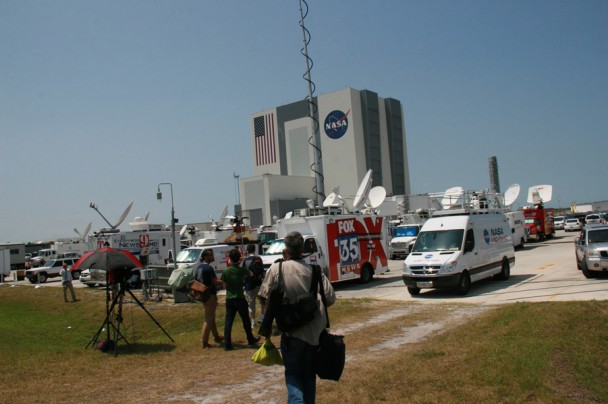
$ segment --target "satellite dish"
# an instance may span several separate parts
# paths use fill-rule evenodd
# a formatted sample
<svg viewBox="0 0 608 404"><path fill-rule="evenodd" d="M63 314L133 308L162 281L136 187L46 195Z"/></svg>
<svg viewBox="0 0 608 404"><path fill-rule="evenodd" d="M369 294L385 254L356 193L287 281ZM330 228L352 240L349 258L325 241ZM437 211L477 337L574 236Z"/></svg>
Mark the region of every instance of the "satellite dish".
<svg viewBox="0 0 608 404"><path fill-rule="evenodd" d="M218 225L219 227L223 226L225 220L228 212L228 208L226 205L225 207L221 213L220 218L218 222Z"/></svg>
<svg viewBox="0 0 608 404"><path fill-rule="evenodd" d="M544 202L549 202L552 198L552 185L539 185L528 188L528 195L527 202L532 203L536 205L540 204Z"/></svg>
<svg viewBox="0 0 608 404"><path fill-rule="evenodd" d="M511 207L517 199L520 193L520 185L518 184L512 184L507 190L504 195L504 205L507 207Z"/></svg>
<svg viewBox="0 0 608 404"><path fill-rule="evenodd" d="M335 192L331 192L325 199L322 204L323 208L324 207L338 206L339 199L337 194Z"/></svg>
<svg viewBox="0 0 608 404"><path fill-rule="evenodd" d="M289 211L291 212L287 212L284 218L287 219L292 217L293 215L293 211Z"/></svg>
<svg viewBox="0 0 608 404"><path fill-rule="evenodd" d="M354 199L353 202L353 209L356 211L360 210L363 206L367 198L372 182L372 171L373 170L369 169L360 184Z"/></svg>
<svg viewBox="0 0 608 404"><path fill-rule="evenodd" d="M83 241L85 240L87 236L90 231L92 226L92 222L90 222L85 229L83 233L80 233L77 228L73 228L74 232L80 236L80 240Z"/></svg>
<svg viewBox="0 0 608 404"><path fill-rule="evenodd" d="M120 217L115 225L111 227L114 229L118 228L118 226L120 226L127 216L130 211L134 201L131 201Z"/></svg>
<svg viewBox="0 0 608 404"><path fill-rule="evenodd" d="M441 204L444 209L449 209L455 206L462 204L464 191L462 187L458 186L447 189L445 192L442 199Z"/></svg>
<svg viewBox="0 0 608 404"><path fill-rule="evenodd" d="M370 189L368 197L369 206L373 209L374 209L381 205L384 201L387 193L385 188L382 186L377 186Z"/></svg>
<svg viewBox="0 0 608 404"><path fill-rule="evenodd" d="M181 228L179 233L180 237L181 237L185 234L188 229L188 226L187 225L183 225L182 228Z"/></svg>

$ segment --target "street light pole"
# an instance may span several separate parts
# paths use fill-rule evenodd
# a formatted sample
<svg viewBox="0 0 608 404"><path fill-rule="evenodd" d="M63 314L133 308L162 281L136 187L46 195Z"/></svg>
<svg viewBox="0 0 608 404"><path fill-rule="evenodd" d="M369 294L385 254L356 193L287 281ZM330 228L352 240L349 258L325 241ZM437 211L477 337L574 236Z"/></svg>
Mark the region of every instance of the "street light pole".
<svg viewBox="0 0 608 404"><path fill-rule="evenodd" d="M160 190L160 185L169 185L171 192L171 226L172 232L173 254L173 259L174 269L177 269L176 256L177 252L176 248L175 225L175 215L173 195L173 190L172 183L164 182L166 183L159 183L157 190L157 198L160 202L162 199L162 194Z"/></svg>

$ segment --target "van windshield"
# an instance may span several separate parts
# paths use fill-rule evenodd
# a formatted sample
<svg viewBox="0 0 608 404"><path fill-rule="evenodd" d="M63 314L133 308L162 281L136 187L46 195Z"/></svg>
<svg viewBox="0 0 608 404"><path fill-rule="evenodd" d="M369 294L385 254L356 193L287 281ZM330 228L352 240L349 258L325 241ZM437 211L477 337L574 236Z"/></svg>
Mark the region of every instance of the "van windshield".
<svg viewBox="0 0 608 404"><path fill-rule="evenodd" d="M266 255L270 255L281 254L285 248L285 247L284 243L282 239L278 240L274 240L269 246L265 253Z"/></svg>
<svg viewBox="0 0 608 404"><path fill-rule="evenodd" d="M179 252L176 258L176 262L179 263L193 263L198 262L201 251L200 249L187 249Z"/></svg>
<svg viewBox="0 0 608 404"><path fill-rule="evenodd" d="M437 231L426 231L419 234L413 249L413 252L437 251L457 251L461 249L464 231L463 229L453 229L455 230Z"/></svg>
<svg viewBox="0 0 608 404"><path fill-rule="evenodd" d="M404 227L397 227L395 230L394 237L416 237L419 231L420 227L418 226L408 226Z"/></svg>

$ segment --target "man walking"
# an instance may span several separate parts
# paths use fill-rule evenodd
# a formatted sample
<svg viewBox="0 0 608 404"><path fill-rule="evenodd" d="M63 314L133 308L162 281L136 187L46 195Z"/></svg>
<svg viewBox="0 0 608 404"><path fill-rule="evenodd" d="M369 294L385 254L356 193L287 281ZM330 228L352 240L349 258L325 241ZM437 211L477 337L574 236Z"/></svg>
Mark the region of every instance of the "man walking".
<svg viewBox="0 0 608 404"><path fill-rule="evenodd" d="M209 340L210 334L212 334L216 343L221 343L223 340L223 336L219 335L216 324L216 310L218 305L217 290L217 286L218 280L214 269L210 264L215 261L213 250L209 249L205 249L202 253L201 258L201 264L197 267L197 271L195 275L196 279L205 285L210 291L210 296L207 301L203 303L204 309L204 318L201 337L203 350L210 347Z"/></svg>
<svg viewBox="0 0 608 404"><path fill-rule="evenodd" d="M226 315L224 333L224 346L225 350L230 350L234 349L231 337L232 326L237 313L241 318L249 345L254 346L260 339L260 337L254 337L251 328L251 323L248 312L248 307L247 302L244 296L244 280L252 274L240 265L241 254L238 249L232 249L229 253L229 257L231 262L231 266L225 269L222 275L221 279L226 290Z"/></svg>
<svg viewBox="0 0 608 404"><path fill-rule="evenodd" d="M318 309L313 319L293 332L282 334L280 345L285 367L285 381L288 393L288 403L314 403L316 392L316 374L314 368L314 354L319 344L319 338L327 324L326 311L318 291L317 296ZM302 255L304 240L300 233L295 231L288 234L284 239L285 248L284 252L285 260L281 263L275 262L268 271L259 292L260 296L268 300L272 292L282 287L279 281L279 270L282 274L282 284L284 284L284 297L292 304L297 302L299 297L309 294L313 277L312 267L304 261ZM336 299L334 290L329 280L320 270L321 281L328 306L332 305ZM268 326L272 319L267 311L262 328L266 330L263 335L269 340L271 327Z"/></svg>
<svg viewBox="0 0 608 404"><path fill-rule="evenodd" d="M254 244L248 244L247 249L248 255L243 262L243 267L251 272L253 276L250 276L245 279L244 288L247 301L249 314L251 321L252 329L257 325L256 318L257 310L256 299L263 300L257 297L259 289L262 283L264 276L264 266L261 257L255 255L256 245Z"/></svg>
<svg viewBox="0 0 608 404"><path fill-rule="evenodd" d="M67 291L69 288L71 295L73 303L79 300L76 297L72 282L71 272L68 270L66 261L62 265L62 269L60 270L60 274L62 278L62 283L64 299L65 302L68 302L67 295Z"/></svg>

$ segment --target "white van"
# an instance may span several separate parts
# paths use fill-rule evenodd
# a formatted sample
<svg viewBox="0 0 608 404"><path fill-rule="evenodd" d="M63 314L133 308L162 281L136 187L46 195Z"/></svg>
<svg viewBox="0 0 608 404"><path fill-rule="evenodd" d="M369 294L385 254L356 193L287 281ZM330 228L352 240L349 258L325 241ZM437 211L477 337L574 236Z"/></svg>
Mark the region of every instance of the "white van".
<svg viewBox="0 0 608 404"><path fill-rule="evenodd" d="M419 294L422 288L455 288L459 294L467 295L472 282L493 276L498 279L507 280L510 275L510 268L516 263L510 228L507 219L503 213L486 213L462 210L456 214L441 216L436 214L425 222L418 236L413 249L404 262L402 278L410 294L414 296Z"/></svg>
<svg viewBox="0 0 608 404"><path fill-rule="evenodd" d="M514 248L523 248L525 243L527 242L527 238L525 222L525 217L523 211L516 211L512 212L506 212L505 215L509 223L511 230L511 234Z"/></svg>

